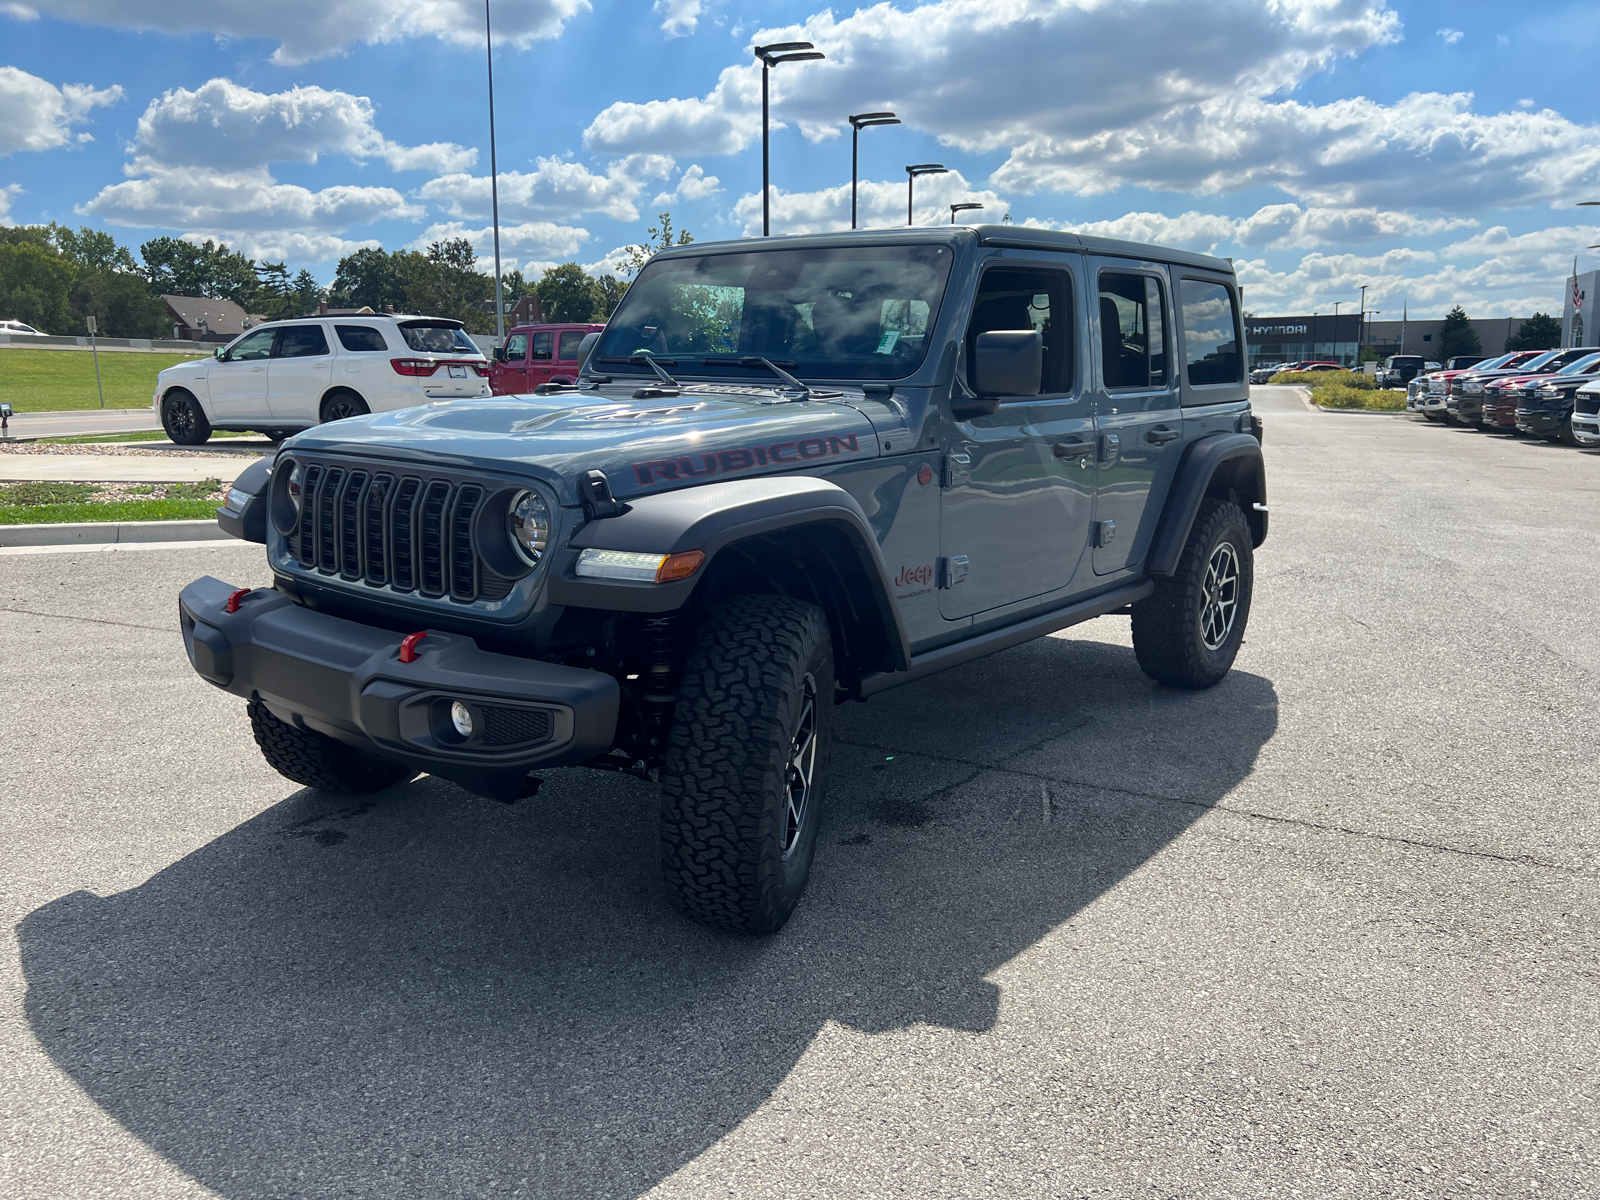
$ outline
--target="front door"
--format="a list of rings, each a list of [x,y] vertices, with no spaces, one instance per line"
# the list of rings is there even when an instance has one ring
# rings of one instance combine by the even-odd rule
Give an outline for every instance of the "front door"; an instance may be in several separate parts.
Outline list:
[[[297,425],[308,425],[320,421],[319,406],[331,380],[332,353],[323,328],[319,325],[284,326],[277,343],[268,373],[269,405],[273,418]]]
[[[1183,448],[1181,406],[1173,360],[1173,315],[1168,277],[1162,265],[1121,259],[1090,259],[1087,263],[1097,291],[1095,322],[1099,351],[1096,428],[1100,460],[1095,511],[1093,564],[1096,575],[1112,574],[1140,561],[1149,543],[1161,508],[1151,498],[1164,499]]]
[[[522,394],[529,390],[527,382],[527,367],[528,337],[527,333],[513,333],[507,339],[504,349],[503,360],[497,360],[491,366],[494,393],[498,395],[511,395]]]
[[[269,419],[268,392],[268,367],[277,328],[266,328],[251,333],[232,346],[226,358],[214,361],[208,370],[207,382],[212,422]]]
[[[1065,262],[1043,263],[1019,253],[998,255],[981,277],[966,338],[965,366],[969,387],[976,336],[993,330],[1034,329],[1043,335],[1044,355],[1039,396],[1002,400],[997,413],[948,426],[941,512],[941,561],[937,568],[941,616],[952,619],[979,614],[1066,588],[1077,570],[1087,542],[1096,470],[1092,403],[1079,383],[1080,321],[1073,274]]]

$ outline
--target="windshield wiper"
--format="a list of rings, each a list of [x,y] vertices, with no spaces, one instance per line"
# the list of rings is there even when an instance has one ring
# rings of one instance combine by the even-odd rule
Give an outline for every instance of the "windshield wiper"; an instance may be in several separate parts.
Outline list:
[[[635,355],[633,356],[599,356],[589,360],[597,363],[610,364],[648,365],[659,378],[673,386],[679,386],[676,380],[661,367],[662,363],[675,367],[679,364],[676,358],[657,359],[652,355]]]
[[[809,398],[813,393],[810,387],[771,360],[760,356],[743,356],[737,357],[727,356],[703,359],[702,362],[707,365],[729,364],[751,369],[764,368],[776,375],[788,389],[799,391],[803,397]],[[791,361],[789,365],[797,365]]]

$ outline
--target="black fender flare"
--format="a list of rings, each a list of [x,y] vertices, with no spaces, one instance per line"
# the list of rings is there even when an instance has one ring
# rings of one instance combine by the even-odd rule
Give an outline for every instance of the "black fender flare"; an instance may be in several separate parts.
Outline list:
[[[1203,499],[1212,491],[1214,485],[1223,484],[1240,495],[1251,527],[1253,546],[1259,546],[1267,536],[1265,473],[1260,441],[1249,433],[1215,433],[1198,439],[1185,448],[1169,492],[1146,560],[1145,575],[1164,578],[1173,574]]]
[[[585,523],[550,565],[549,597],[552,604],[623,612],[656,613],[675,611],[687,605],[699,584],[712,572],[717,555],[733,545],[766,535],[823,528],[841,535],[869,595],[857,597],[860,611],[882,635],[892,669],[906,670],[910,662],[909,639],[893,601],[887,570],[868,519],[856,499],[834,483],[814,477],[785,476],[727,481],[629,499],[626,513]],[[666,554],[700,550],[707,558],[693,577],[677,583],[661,584],[579,578],[573,573],[580,551],[591,548]]]

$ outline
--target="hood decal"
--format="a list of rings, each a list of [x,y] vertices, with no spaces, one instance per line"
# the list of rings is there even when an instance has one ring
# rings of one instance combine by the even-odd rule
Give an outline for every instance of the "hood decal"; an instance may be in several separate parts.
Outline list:
[[[678,482],[721,474],[731,474],[771,465],[782,466],[846,455],[860,455],[861,447],[857,433],[844,433],[773,442],[768,444],[633,463],[633,470],[640,486],[649,486],[657,482]]]

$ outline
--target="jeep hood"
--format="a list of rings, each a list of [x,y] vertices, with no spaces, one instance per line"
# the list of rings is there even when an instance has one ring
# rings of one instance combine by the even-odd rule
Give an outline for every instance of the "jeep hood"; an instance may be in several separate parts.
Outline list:
[[[576,503],[575,481],[588,470],[602,469],[619,499],[722,479],[778,473],[876,456],[912,440],[900,405],[861,396],[793,401],[770,389],[740,386],[737,394],[709,385],[689,385],[682,394],[664,392],[636,399],[631,388],[439,403],[335,422],[295,435],[285,447],[395,461],[517,474],[518,467],[558,485],[564,505]]]

